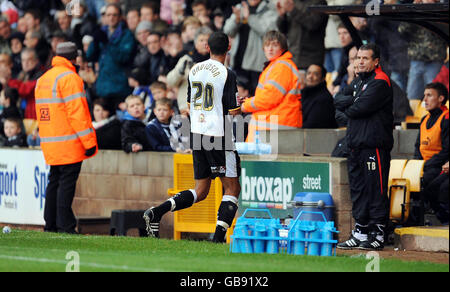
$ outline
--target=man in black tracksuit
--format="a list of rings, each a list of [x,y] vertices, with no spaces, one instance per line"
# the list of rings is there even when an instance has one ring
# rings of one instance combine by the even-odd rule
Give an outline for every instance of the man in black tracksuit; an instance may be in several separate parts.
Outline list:
[[[338,110],[343,112],[348,119],[346,138],[349,150],[348,165],[348,172],[352,204],[352,214],[356,222],[355,227],[349,240],[338,244],[338,248],[347,249],[355,248],[366,249],[382,249],[384,245],[384,231],[388,216],[387,186],[390,163],[390,152],[393,146],[393,93],[389,78],[379,67],[380,55],[378,46],[371,44],[361,46],[357,54],[358,75],[346,99],[341,98],[339,103],[335,104]]]

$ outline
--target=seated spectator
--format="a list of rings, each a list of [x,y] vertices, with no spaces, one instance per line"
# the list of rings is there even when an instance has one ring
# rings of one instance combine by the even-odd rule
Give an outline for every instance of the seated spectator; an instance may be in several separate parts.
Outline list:
[[[56,25],[54,29],[54,30],[58,30],[64,33],[67,37],[72,37],[73,33],[71,26],[72,18],[72,16],[67,14],[67,10],[60,10],[55,13],[55,15]]]
[[[42,67],[40,63],[35,50],[26,48],[22,51],[21,56],[23,71],[19,75],[17,79],[11,79],[11,74],[4,76],[4,77],[9,87],[17,88],[20,98],[25,105],[22,104],[21,107],[24,111],[24,118],[29,119],[36,119],[35,100],[34,89],[36,85],[37,79],[42,76],[43,72]]]
[[[206,0],[194,0],[191,5],[193,13],[193,16],[198,18],[200,21],[202,26],[211,26],[211,11],[208,6],[208,1]]]
[[[93,34],[97,28],[97,24],[95,18],[89,15],[87,7],[85,1],[80,1],[76,13],[73,10],[71,22],[70,28],[71,27],[73,39],[80,50],[82,47],[81,41],[84,36],[89,35],[93,35]],[[75,6],[71,9],[75,9]]]
[[[141,151],[151,151],[152,149],[147,136],[146,131],[146,125],[147,123],[145,110],[143,100],[138,96],[131,95],[126,98],[125,102],[127,107],[127,113],[124,117],[121,130],[121,141],[122,149],[127,153],[133,152],[134,153]]]
[[[140,67],[146,69],[149,74],[150,84],[157,80],[162,75],[167,75],[168,71],[168,59],[163,50],[161,41],[162,39],[162,35],[155,31],[150,33],[147,39],[147,48],[150,55],[148,61]]]
[[[0,96],[0,104],[3,108],[3,110],[0,114],[0,130],[1,128],[0,134],[4,134],[3,129],[4,129],[3,125],[5,120],[9,118],[14,118],[21,119],[21,115],[19,110],[17,107],[18,98],[19,98],[17,89],[13,88],[6,87],[5,89],[1,91]]]
[[[263,38],[263,45],[264,53],[269,62],[260,77],[258,86],[254,96],[245,100],[241,106],[242,112],[247,113],[252,113],[252,118],[249,125],[249,133],[247,139],[248,142],[254,142],[255,131],[259,130],[276,129],[293,129],[302,127],[302,113],[300,99],[300,87],[299,74],[296,66],[292,60],[292,55],[288,50],[287,39],[283,34],[277,31],[268,31]]]
[[[40,63],[45,65],[49,57],[50,49],[50,47],[46,40],[39,31],[29,31],[25,34],[25,38],[24,43],[26,47],[26,48],[33,49],[36,51],[37,56]]]
[[[45,68],[51,68],[52,61],[53,59],[56,55],[56,48],[59,43],[65,42],[69,40],[67,35],[61,31],[57,30],[52,33],[50,43],[51,48],[48,55],[48,58],[45,64]]]
[[[303,116],[303,128],[337,128],[337,124],[335,118],[335,110],[332,96],[328,91],[325,79],[327,72],[323,66],[319,64],[313,64],[308,67],[306,77],[306,85],[302,92],[301,100]]]
[[[177,100],[179,108],[182,114],[187,115],[189,111],[187,103],[187,98],[186,94],[188,86],[188,80],[187,82],[189,71],[193,65],[197,63],[202,62],[209,59],[209,52],[206,46],[209,37],[212,33],[211,29],[207,27],[202,27],[198,29],[195,35],[195,45],[193,50],[188,52],[187,54],[180,58],[177,64],[174,69],[167,74],[167,84],[169,87],[178,88]]]
[[[349,52],[355,45],[352,38],[350,33],[344,24],[341,23],[338,27],[338,34],[342,47],[342,58],[340,62],[340,66],[338,70],[338,75],[334,80],[332,85],[329,91],[334,95],[340,90],[342,82],[346,82],[347,68],[350,64],[349,59]]]
[[[133,67],[142,67],[146,65],[144,64],[147,64],[150,57],[150,53],[148,52],[147,45],[147,40],[149,35],[152,30],[152,25],[150,22],[146,21],[141,21],[138,25],[135,31],[135,37],[137,41],[136,55],[135,56],[133,62]]]
[[[172,69],[173,70],[179,60],[185,53],[183,50],[183,45],[180,31],[176,29],[171,29],[166,32],[165,37],[165,41],[163,47],[165,53],[168,60],[167,65],[167,69],[169,73]]]
[[[183,43],[183,50],[188,52],[193,50],[194,48],[194,43],[195,35],[197,31],[201,26],[201,23],[199,19],[193,16],[188,16],[183,22],[182,26],[181,35]]]
[[[10,25],[7,17],[1,14],[0,19],[0,54],[11,54],[11,50],[9,45],[8,42],[8,38],[10,37],[11,31]]]
[[[144,103],[146,109],[151,107],[154,101],[152,93],[149,87],[150,83],[147,72],[141,68],[134,68],[130,73],[128,78],[129,86],[133,88],[133,92],[132,95],[140,96]]]
[[[118,150],[122,149],[121,142],[121,123],[115,115],[110,115],[111,112],[108,108],[107,102],[104,99],[100,98],[93,101],[93,118],[94,116],[93,126],[96,131],[96,135],[97,139],[98,149],[105,149]]]
[[[448,92],[446,87],[440,83],[429,83],[425,88],[423,101],[428,114],[422,119],[419,131],[415,145],[415,151],[414,158],[425,160],[423,179],[423,187],[427,188],[430,182],[437,177],[441,173],[443,165],[448,161],[449,149],[449,112],[445,104],[448,99]]]
[[[168,98],[169,93],[167,86],[164,82],[158,81],[156,81],[151,84],[150,89],[151,92],[153,96],[155,102],[153,102],[153,103],[149,109],[150,116],[149,117],[149,121],[153,120],[156,116],[154,112],[155,107],[156,105],[156,101],[161,99]],[[172,102],[172,106],[171,107],[174,112],[175,116],[176,115],[180,114],[180,112],[176,98],[175,100],[169,98]]]
[[[135,33],[137,27],[140,22],[140,14],[139,9],[135,8],[131,8],[133,9],[128,10],[126,17],[127,26],[129,30],[133,33]]]
[[[160,19],[160,14],[159,16],[160,10],[159,3],[153,2],[147,2],[142,5],[140,9],[140,21],[148,21],[152,23],[153,30],[158,32],[162,35],[164,33],[168,26],[167,22],[163,21],[165,20]]]
[[[171,122],[174,112],[172,108],[172,101],[166,98],[163,98],[156,101],[155,104],[154,113],[156,117],[148,124],[146,128],[151,146],[154,151],[169,152],[173,152],[174,150],[171,145],[170,140],[172,134],[173,124],[171,127]]]
[[[23,42],[24,42],[25,35],[19,32],[14,32],[11,36],[9,40],[10,47],[12,52],[11,57],[13,63],[12,72],[12,78],[15,79],[22,70],[21,59],[21,52],[24,46]]]
[[[22,133],[22,122],[20,119],[16,118],[7,118],[4,122],[4,131],[6,138],[2,146],[9,147],[27,147],[26,137],[25,133]]]

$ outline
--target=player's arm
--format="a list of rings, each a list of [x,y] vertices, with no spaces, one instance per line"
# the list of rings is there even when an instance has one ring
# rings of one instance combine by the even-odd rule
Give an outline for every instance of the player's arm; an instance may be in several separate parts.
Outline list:
[[[236,77],[235,73],[230,70],[228,70],[228,75],[226,83],[224,89],[224,109],[226,109],[227,110],[229,115],[236,116],[241,114],[241,108],[237,100],[237,84]]]

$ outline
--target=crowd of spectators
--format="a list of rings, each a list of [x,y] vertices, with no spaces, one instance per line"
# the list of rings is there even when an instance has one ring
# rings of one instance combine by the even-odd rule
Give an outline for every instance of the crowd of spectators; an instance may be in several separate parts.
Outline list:
[[[338,17],[311,13],[306,9],[311,5],[345,5],[367,3],[367,0],[250,0],[246,1],[192,0],[161,1],[143,0],[134,1],[116,0],[5,0],[1,2],[0,31],[0,146],[39,146],[38,129],[26,129],[21,120],[36,120],[34,93],[36,82],[43,73],[50,68],[58,43],[72,40],[80,51],[78,60],[79,74],[83,80],[97,135],[100,149],[121,149],[127,152],[150,151],[188,151],[183,147],[176,147],[171,139],[180,126],[172,116],[179,115],[185,118],[189,116],[187,101],[187,76],[192,65],[210,58],[205,45],[212,31],[222,31],[230,37],[233,44],[226,64],[237,73],[240,97],[253,96],[258,85],[258,80],[267,60],[263,51],[263,35],[269,31],[278,30],[287,37],[292,59],[299,70],[303,104],[303,127],[316,128],[334,128],[345,125],[334,108],[333,97],[353,81],[354,73],[353,61],[356,57],[357,48],[364,43],[374,42],[380,46],[383,60],[382,67],[398,88],[397,99],[422,99],[425,85],[443,74],[448,89],[448,75],[447,44],[430,31],[411,24],[368,18],[350,18],[362,42],[357,42]],[[437,0],[415,0],[407,1],[385,0],[384,5],[404,2],[427,3],[441,2]],[[398,118],[405,118],[407,110]]]

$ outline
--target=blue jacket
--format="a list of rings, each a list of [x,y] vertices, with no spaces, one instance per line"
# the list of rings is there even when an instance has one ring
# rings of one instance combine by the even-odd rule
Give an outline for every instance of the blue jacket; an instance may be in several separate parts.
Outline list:
[[[171,146],[170,141],[165,132],[161,124],[158,120],[159,119],[155,118],[147,125],[146,130],[148,138],[149,141],[154,151],[167,152],[174,152],[174,151]]]
[[[98,96],[103,97],[113,96],[115,97],[119,96],[124,97],[128,96],[132,91],[128,84],[128,78],[126,72],[127,67],[131,64],[135,47],[135,42],[134,37],[130,30],[126,28],[126,24],[122,21],[117,28],[109,38],[107,43],[99,42],[95,40],[91,43],[86,54],[88,61],[99,62],[99,71],[98,78],[95,85],[96,92]],[[105,26],[101,28],[106,34],[109,28]]]

